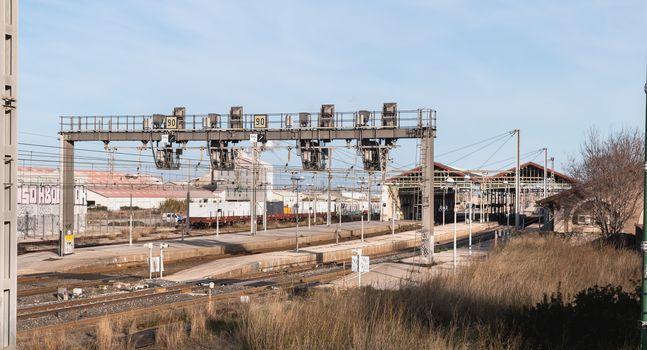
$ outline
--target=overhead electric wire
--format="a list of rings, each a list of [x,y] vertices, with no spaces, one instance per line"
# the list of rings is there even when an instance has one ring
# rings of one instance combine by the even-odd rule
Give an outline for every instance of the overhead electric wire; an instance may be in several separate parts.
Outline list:
[[[512,134],[515,132],[513,131],[508,131],[491,137],[490,137],[476,142],[465,146],[462,146],[453,150],[447,151],[443,153],[437,155],[435,156],[439,158],[452,153],[475,146],[488,141],[495,139],[501,138],[507,135]]]
[[[504,134],[503,136],[493,140],[488,143],[469,153],[468,153],[461,157],[451,162],[447,163],[447,165],[451,165],[472,155],[477,152],[482,150],[499,141],[504,137],[508,135],[509,134]]]
[[[514,135],[515,134],[511,134],[492,154],[488,157],[486,161],[484,161],[478,168],[477,166],[477,170],[482,168],[485,163],[486,163],[496,155],[501,149]]]

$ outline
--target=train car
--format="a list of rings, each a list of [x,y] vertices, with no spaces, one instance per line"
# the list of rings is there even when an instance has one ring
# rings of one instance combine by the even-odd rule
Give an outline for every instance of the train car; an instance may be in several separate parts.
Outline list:
[[[223,201],[225,202],[204,202],[190,203],[190,222],[193,227],[197,228],[214,227],[217,221],[221,225],[227,225],[250,222],[250,202],[246,201],[238,202]],[[257,202],[257,219],[260,224],[263,219],[263,215],[264,207],[267,206],[267,217],[268,221],[277,221],[281,222],[296,221],[296,206],[293,207],[285,206],[282,201],[265,202]],[[299,217],[301,221],[307,220],[308,216],[312,217],[316,214],[319,217],[326,215],[327,209],[327,202],[304,201],[299,203],[300,208]],[[336,207],[335,203],[331,203],[332,214],[336,217]]]

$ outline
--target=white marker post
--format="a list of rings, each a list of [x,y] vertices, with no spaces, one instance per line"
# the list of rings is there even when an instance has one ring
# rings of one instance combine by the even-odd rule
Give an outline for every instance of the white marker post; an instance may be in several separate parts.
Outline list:
[[[352,249],[352,263],[351,267],[353,272],[358,272],[358,287],[362,288],[361,287],[361,274],[364,272],[369,272],[369,257],[361,255],[363,249]]]
[[[149,248],[149,256],[148,260],[149,274],[149,280],[152,279],[152,269],[153,271],[152,264],[152,256],[153,244],[151,243],[147,243],[143,245],[145,246],[143,247]]]
[[[169,247],[169,244],[167,243],[160,243],[160,254],[159,273],[160,279],[163,278],[164,265],[163,261],[163,250]]]

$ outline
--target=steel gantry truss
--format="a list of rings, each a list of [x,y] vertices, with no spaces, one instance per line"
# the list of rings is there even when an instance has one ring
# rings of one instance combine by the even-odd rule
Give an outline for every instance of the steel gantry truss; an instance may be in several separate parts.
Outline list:
[[[186,115],[184,107],[176,107],[171,115],[107,116],[60,116],[61,152],[62,213],[61,232],[71,229],[73,220],[74,146],[77,142],[101,141],[105,143],[127,141],[139,141],[146,145],[150,143],[157,168],[169,170],[180,169],[183,150],[190,141],[206,142],[212,171],[233,169],[237,153],[232,145],[247,141],[252,144],[253,163],[257,156],[257,144],[269,141],[295,141],[304,171],[326,171],[330,156],[327,144],[337,140],[345,140],[347,144],[355,141],[363,162],[364,170],[371,172],[385,171],[389,151],[398,139],[420,139],[423,145],[422,160],[424,172],[423,177],[423,225],[429,237],[433,237],[433,146],[436,133],[435,110],[426,108],[410,110],[398,110],[396,103],[385,103],[381,111],[362,110],[354,112],[337,112],[333,104],[324,104],[318,112],[246,114],[241,106],[232,106],[228,114]],[[256,206],[252,205],[251,218],[256,217]],[[252,234],[256,227],[252,223]]]

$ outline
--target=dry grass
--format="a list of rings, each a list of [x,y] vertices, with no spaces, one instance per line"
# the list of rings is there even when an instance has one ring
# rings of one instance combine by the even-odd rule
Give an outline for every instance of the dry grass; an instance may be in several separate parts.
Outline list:
[[[56,333],[48,332],[35,337],[32,337],[21,344],[19,344],[18,348],[27,349],[57,350],[62,349],[81,349],[81,347],[74,347],[69,344],[69,339],[66,338],[65,334],[61,333]]]
[[[382,291],[367,289],[343,294],[318,293],[308,298],[250,306],[242,314],[242,322],[234,338],[241,347],[253,349],[294,349],[307,348],[330,349],[350,348],[363,349],[381,348],[486,349],[515,349],[525,347],[521,335],[509,327],[511,314],[532,306],[541,301],[545,295],[559,290],[568,301],[575,293],[595,285],[620,285],[626,290],[633,290],[640,275],[640,256],[636,252],[592,245],[575,245],[558,238],[521,237],[498,249],[486,260],[463,269],[459,273],[437,276],[419,286],[405,287],[398,291]]]
[[[107,350],[111,349],[116,345],[114,341],[115,335],[113,330],[113,326],[108,318],[104,318],[96,327],[96,348],[99,350]]]
[[[637,252],[585,244],[575,244],[570,241],[553,237],[545,238],[535,236],[517,238],[493,252],[487,259],[462,269],[458,273],[436,276],[418,286],[403,286],[399,291],[384,291],[368,288],[344,292],[318,291],[305,297],[279,296],[274,301],[238,306],[234,316],[213,310],[211,306],[175,311],[139,320],[102,321],[97,330],[93,344],[85,344],[86,349],[132,348],[123,340],[136,331],[162,324],[156,336],[156,348],[297,349],[513,349],[528,348],[528,343],[516,325],[516,316],[542,301],[545,295],[560,291],[568,302],[579,291],[597,285],[617,285],[632,291],[640,275],[640,256]],[[49,335],[40,339],[34,339],[24,348],[53,349],[85,348],[65,342],[65,337]],[[617,348],[631,348],[633,340],[620,339]]]
[[[187,337],[186,335],[185,324],[183,321],[178,321],[170,324],[166,324],[158,328],[158,332],[156,338],[156,344],[164,348],[173,349],[178,349],[182,343],[186,341]]]

